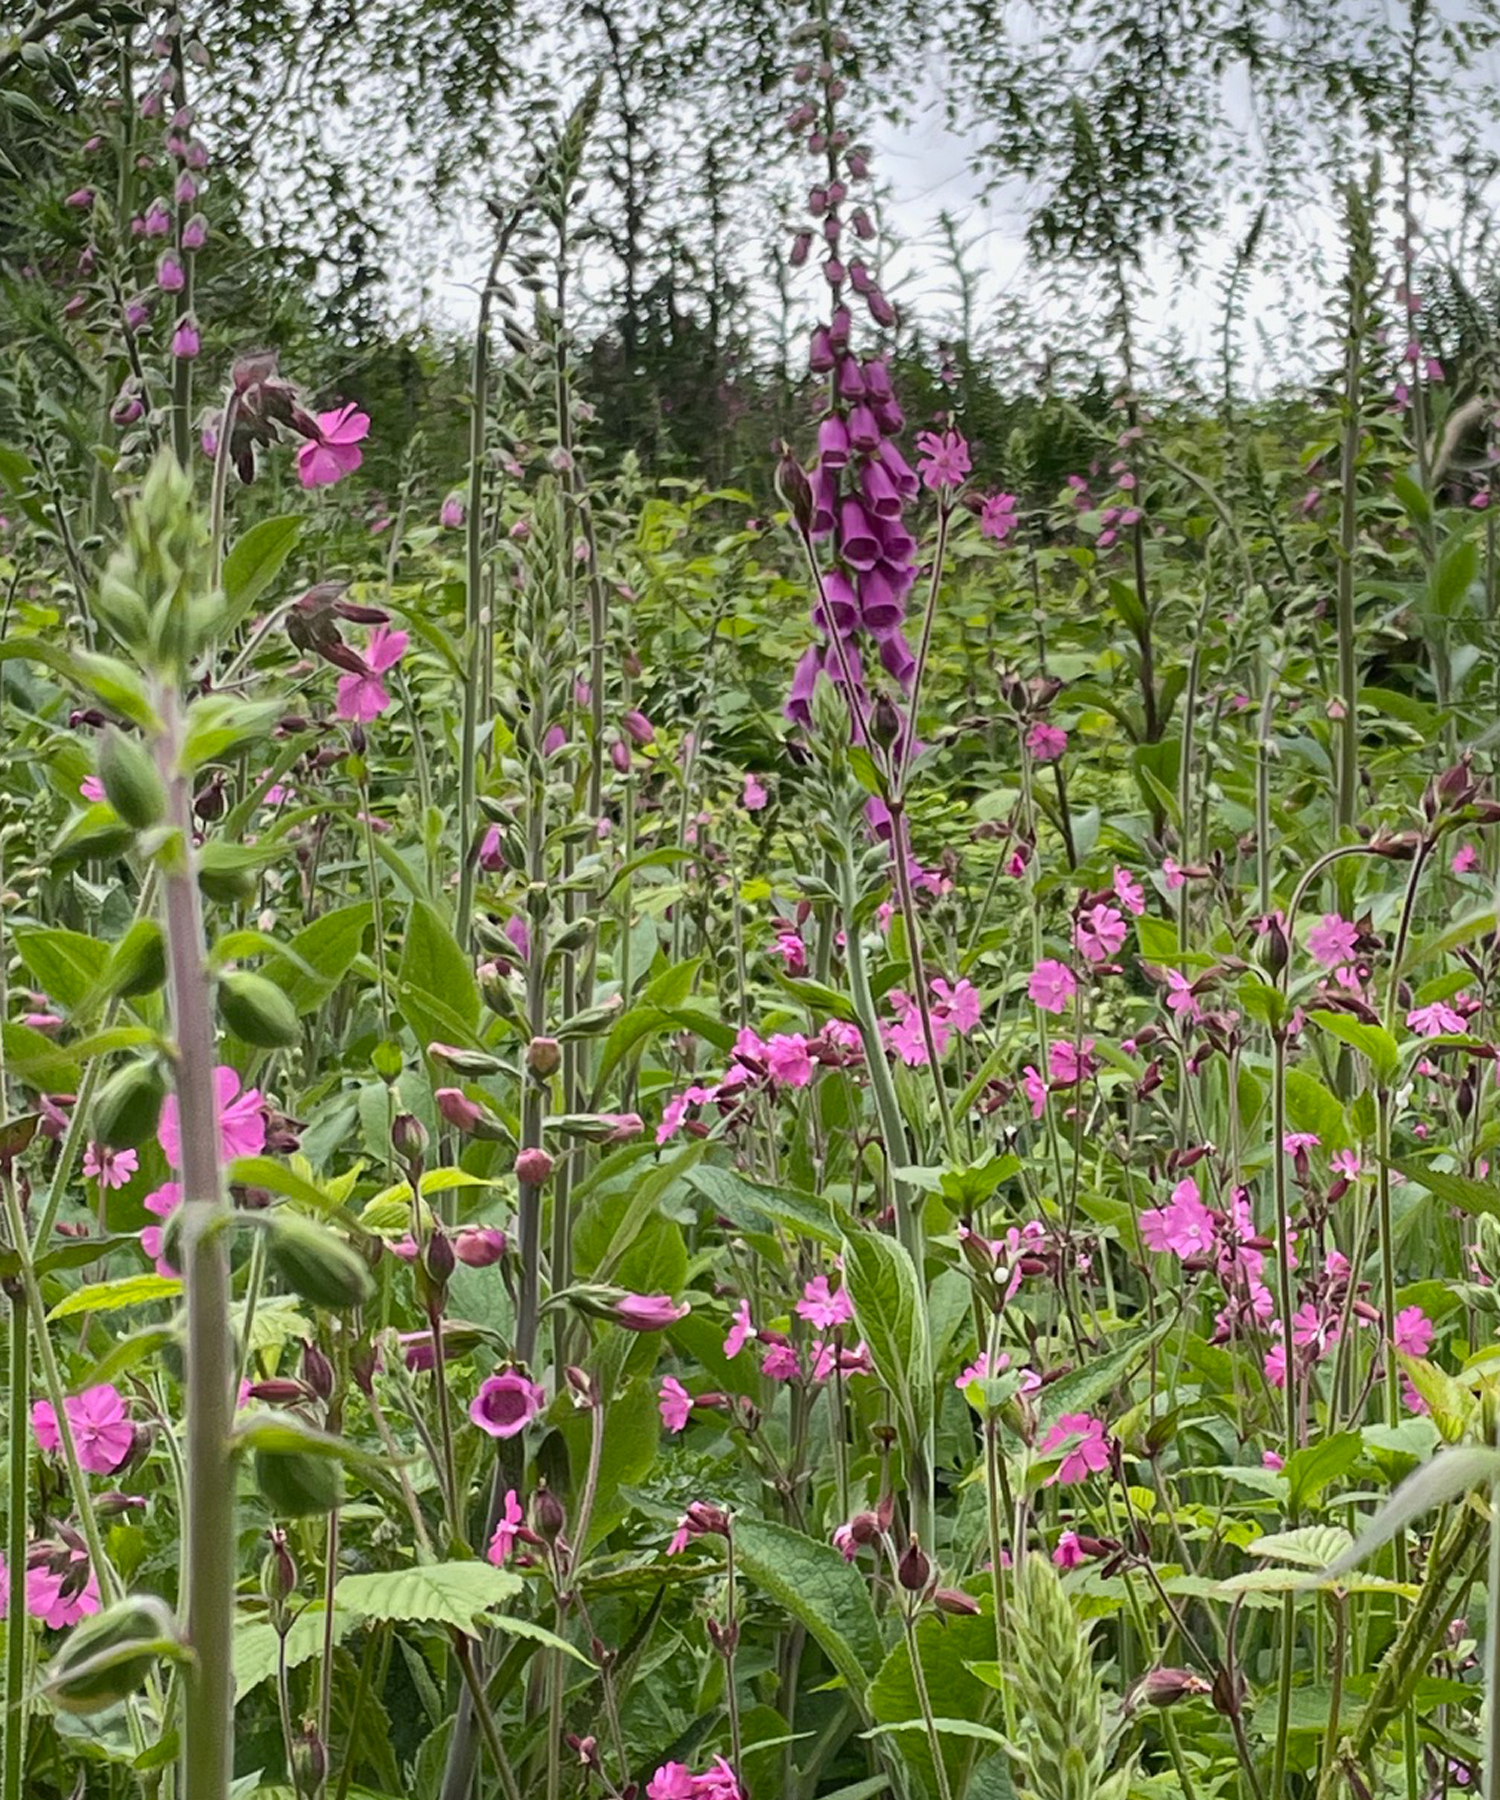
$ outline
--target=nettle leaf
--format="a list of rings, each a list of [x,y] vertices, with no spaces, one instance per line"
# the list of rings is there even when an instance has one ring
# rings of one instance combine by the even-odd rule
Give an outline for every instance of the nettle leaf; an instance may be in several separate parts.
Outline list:
[[[1334,1562],[1349,1548],[1353,1541],[1352,1535],[1343,1527],[1330,1525],[1311,1525],[1289,1531],[1268,1535],[1247,1546],[1247,1553],[1255,1556],[1275,1559],[1313,1569],[1321,1569]]]
[[[109,1313],[177,1298],[183,1291],[182,1280],[153,1273],[143,1273],[88,1285],[75,1289],[55,1305],[48,1314],[49,1322],[89,1313]]]
[[[737,1518],[734,1525],[735,1560],[742,1574],[806,1628],[843,1679],[857,1707],[866,1712],[865,1685],[885,1659],[885,1645],[864,1578],[832,1545],[816,1541],[786,1526],[762,1520]]]
[[[931,1346],[923,1287],[909,1253],[896,1240],[871,1232],[845,1238],[842,1251],[845,1285],[853,1306],[855,1326],[869,1349],[876,1371],[895,1399],[915,1441],[930,1429],[934,1405]]]
[[[741,1230],[772,1234],[777,1227],[835,1248],[843,1242],[844,1221],[827,1198],[750,1181],[730,1169],[705,1163],[686,1172],[687,1183],[707,1200],[716,1213],[722,1214]]]
[[[241,1699],[262,1682],[275,1676],[278,1666],[279,1633],[268,1621],[241,1616],[236,1624],[233,1650],[236,1699]],[[323,1652],[325,1609],[320,1599],[307,1606],[297,1615],[286,1635],[286,1667],[291,1670]],[[355,1614],[334,1610],[333,1633],[335,1643],[340,1642],[358,1622]]]
[[[476,1559],[343,1576],[334,1589],[334,1608],[357,1617],[403,1623],[439,1624],[474,1636],[488,1621],[488,1615],[521,1592],[524,1585],[517,1575]]]

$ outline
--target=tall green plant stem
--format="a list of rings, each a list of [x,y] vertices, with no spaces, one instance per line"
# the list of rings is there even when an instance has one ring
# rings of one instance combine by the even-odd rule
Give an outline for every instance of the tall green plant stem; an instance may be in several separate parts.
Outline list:
[[[29,1357],[28,1316],[23,1290],[14,1286],[11,1291],[9,1354],[9,1453],[6,1555],[16,1601],[9,1607],[6,1622],[3,1777],[0,1781],[2,1800],[23,1800],[24,1759],[29,1726],[26,1687],[27,1619],[19,1600],[27,1550],[27,1501],[29,1489]]]
[[[1343,709],[1338,730],[1336,828],[1340,834],[1353,828],[1357,805],[1359,768],[1358,683],[1356,660],[1355,577],[1358,516],[1356,483],[1362,423],[1361,403],[1364,341],[1367,325],[1367,300],[1357,254],[1350,259],[1350,309],[1347,327],[1343,396],[1344,424],[1340,466],[1341,484],[1336,609],[1337,657],[1339,696]]]
[[[181,1566],[187,1636],[193,1656],[183,1717],[183,1794],[194,1800],[227,1800],[232,1775],[234,1700],[232,1643],[235,1573],[235,1476],[231,1438],[235,1359],[229,1312],[230,1292],[218,1114],[214,1077],[216,1051],[193,838],[190,779],[178,769],[183,721],[176,687],[164,683],[155,700],[163,728],[156,745],[158,766],[168,791],[168,821],[175,835],[165,854],[162,882],[182,1154],[182,1234],[187,1324],[186,1385],[186,1515]]]

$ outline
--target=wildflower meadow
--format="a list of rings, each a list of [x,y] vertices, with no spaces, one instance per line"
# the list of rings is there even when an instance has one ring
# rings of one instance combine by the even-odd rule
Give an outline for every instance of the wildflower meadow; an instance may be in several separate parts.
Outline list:
[[[0,1800],[1500,1800],[1500,279],[1494,201],[1500,14],[1488,0],[983,4],[927,18],[887,1],[631,3],[12,0],[0,34]],[[969,221],[927,184],[946,157]]]

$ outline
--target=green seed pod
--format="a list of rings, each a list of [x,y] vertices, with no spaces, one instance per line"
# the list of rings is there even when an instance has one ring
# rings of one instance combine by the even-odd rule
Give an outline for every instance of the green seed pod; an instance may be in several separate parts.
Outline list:
[[[364,1304],[373,1296],[374,1284],[368,1268],[346,1241],[323,1227],[293,1213],[283,1211],[272,1215],[268,1222],[269,1234],[268,1259],[272,1268],[293,1292],[315,1305],[340,1311]]]
[[[107,995],[125,998],[135,998],[157,990],[165,983],[167,973],[165,940],[160,926],[152,919],[141,919],[134,922],[114,947],[103,974],[101,985]]]
[[[221,1017],[228,1028],[246,1043],[263,1048],[282,1048],[298,1043],[301,1034],[297,1013],[285,992],[263,976],[243,971],[234,971],[221,976],[218,991],[218,1006]]]
[[[167,1087],[155,1061],[140,1059],[115,1072],[103,1085],[94,1104],[94,1138],[112,1149],[134,1148],[143,1143],[156,1129]]]
[[[161,1652],[154,1646],[177,1635],[172,1613],[159,1598],[131,1595],[76,1627],[50,1667],[52,1696],[63,1711],[87,1715],[115,1704],[142,1686]]]
[[[199,853],[198,882],[205,897],[219,904],[232,904],[253,899],[258,885],[261,863],[254,853],[234,845],[213,841],[203,845]]]
[[[344,1496],[344,1471],[338,1460],[301,1451],[280,1451],[260,1450],[255,1453],[253,1467],[258,1488],[277,1516],[290,1518],[329,1512],[341,1504]]]
[[[139,739],[111,730],[105,733],[98,756],[98,774],[109,801],[124,822],[138,830],[145,830],[159,823],[165,814],[167,802],[166,790],[148,749]]]

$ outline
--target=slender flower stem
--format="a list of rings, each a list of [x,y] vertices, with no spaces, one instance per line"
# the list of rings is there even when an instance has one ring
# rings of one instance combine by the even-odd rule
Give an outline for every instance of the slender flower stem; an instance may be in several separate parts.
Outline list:
[[[0,1779],[0,1800],[23,1800],[24,1757],[29,1729],[26,1671],[28,1629],[24,1607],[20,1604],[27,1547],[29,1475],[29,1362],[28,1317],[23,1289],[10,1287],[9,1382],[9,1470],[7,1526],[7,1563],[11,1578],[12,1601],[6,1619],[5,1688],[3,1775]]]
[[[235,1575],[235,1475],[231,1442],[235,1353],[229,1315],[230,1295],[217,1101],[214,1082],[216,1046],[205,963],[205,940],[196,871],[189,778],[178,767],[183,722],[176,688],[163,684],[156,698],[163,729],[156,747],[176,842],[169,847],[163,875],[171,1018],[175,1037],[175,1078],[181,1133],[182,1236],[187,1322],[186,1389],[187,1511],[182,1561],[187,1635],[194,1657],[183,1721],[183,1792],[193,1800],[226,1800],[232,1776],[234,1688],[232,1643]]]

